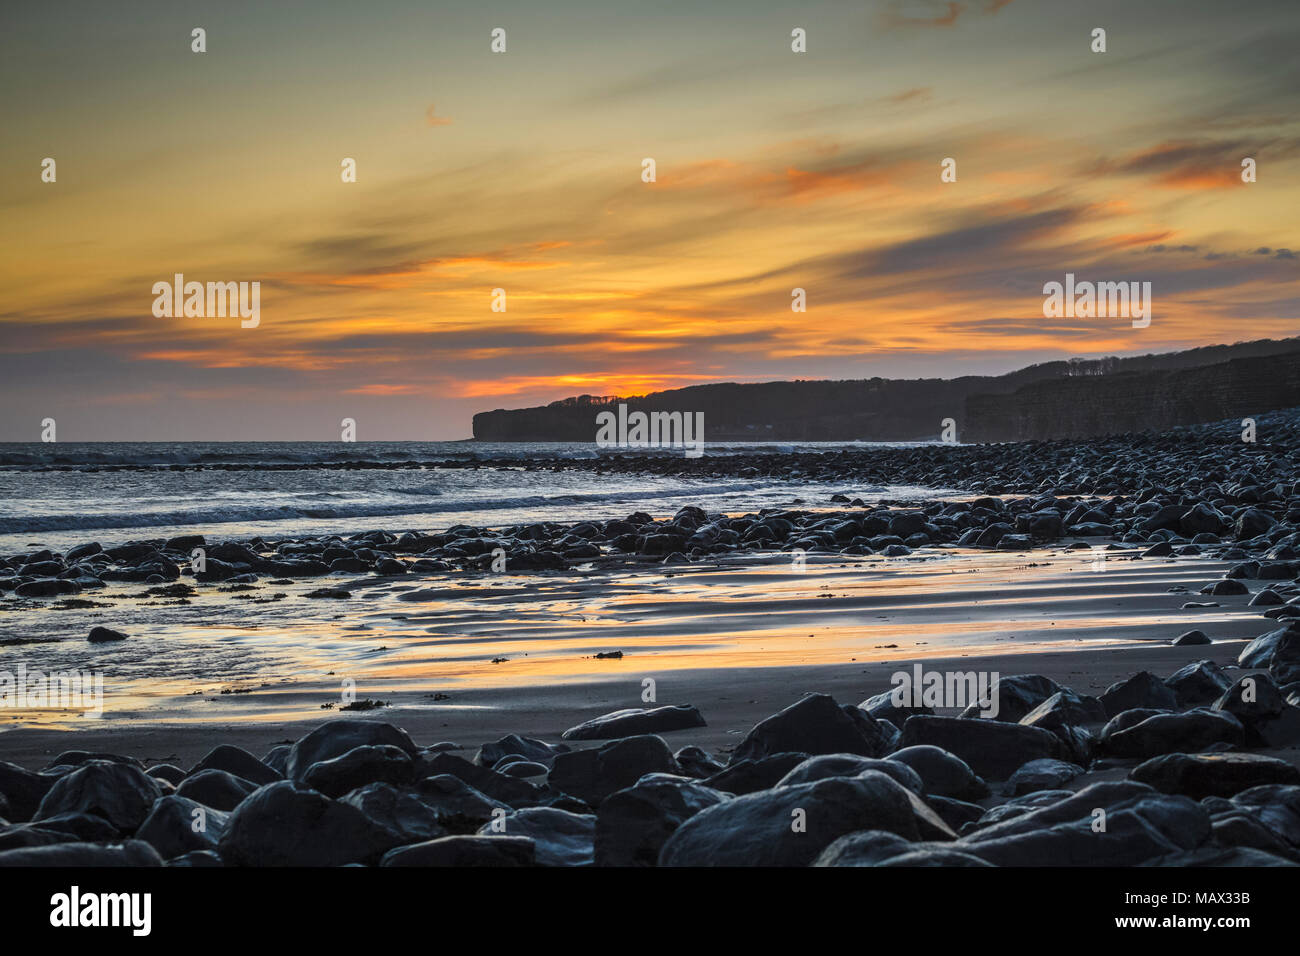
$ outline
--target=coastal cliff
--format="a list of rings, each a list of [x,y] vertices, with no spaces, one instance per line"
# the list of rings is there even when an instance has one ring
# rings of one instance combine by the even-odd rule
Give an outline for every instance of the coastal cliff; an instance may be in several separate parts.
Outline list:
[[[704,412],[707,441],[894,441],[938,439],[943,419],[955,419],[958,440],[982,442],[1088,436],[1148,430],[1254,414],[1300,404],[1296,380],[1300,367],[1300,338],[1280,341],[1268,340],[1125,358],[1075,359],[1038,364],[999,376],[966,376],[952,379],[809,381],[710,384],[629,397],[581,395],[533,408],[486,411],[473,416],[474,439],[499,442],[594,441],[596,414],[625,402],[631,412]]]

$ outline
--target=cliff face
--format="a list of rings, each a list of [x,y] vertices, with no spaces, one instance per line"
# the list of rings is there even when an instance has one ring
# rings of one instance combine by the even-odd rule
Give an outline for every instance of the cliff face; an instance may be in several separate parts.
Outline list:
[[[1007,395],[972,395],[967,401],[958,434],[963,442],[987,442],[1076,438],[1167,429],[1171,427],[1255,415],[1282,408],[1300,406],[1300,350],[1278,355],[1242,358],[1200,368],[1127,372],[1091,378],[1071,378],[1031,383]]]
[[[761,441],[904,440],[938,438],[943,418],[959,419],[967,397],[975,392],[1009,391],[1042,375],[1063,375],[1065,363],[1056,363],[1004,376],[902,381],[883,379],[818,382],[730,383],[692,387],[625,399],[582,396],[543,407],[478,413],[473,419],[474,439],[493,441],[594,441],[596,415],[625,401],[630,412],[704,412],[705,436],[710,441]]]
[[[1267,340],[1154,355],[1043,363],[1000,376],[969,376],[955,379],[814,381],[702,385],[627,398],[580,396],[538,407],[477,413],[473,420],[474,439],[485,441],[595,441],[597,414],[625,402],[630,411],[704,413],[705,438],[710,441],[772,441],[931,440],[939,438],[943,418],[955,418],[960,441],[997,441],[1044,437],[1070,437],[1145,430],[1220,419],[1238,414],[1231,402],[1239,398],[1243,415],[1300,404],[1284,385],[1286,373],[1272,369],[1294,368],[1300,355],[1300,338],[1278,342]],[[1227,366],[1235,369],[1187,377],[1184,372]],[[1266,363],[1235,368],[1235,361]]]

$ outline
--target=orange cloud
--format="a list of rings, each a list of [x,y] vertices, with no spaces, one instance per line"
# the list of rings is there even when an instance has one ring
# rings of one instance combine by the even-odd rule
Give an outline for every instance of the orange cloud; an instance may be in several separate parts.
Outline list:
[[[435,104],[431,103],[426,110],[426,125],[430,127],[436,127],[449,125],[453,122],[450,118],[435,116]]]
[[[627,372],[576,374],[549,376],[520,376],[464,382],[454,393],[460,397],[484,397],[513,395],[531,391],[563,389],[569,390],[566,394],[588,394],[632,396],[703,382],[716,380],[716,376],[704,375],[650,375]]]

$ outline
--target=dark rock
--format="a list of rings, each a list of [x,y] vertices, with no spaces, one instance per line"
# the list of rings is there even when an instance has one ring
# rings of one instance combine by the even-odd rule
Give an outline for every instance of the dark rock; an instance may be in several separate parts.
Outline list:
[[[674,758],[677,762],[685,775],[703,780],[725,770],[724,765],[695,745],[688,745],[680,749],[674,754]]]
[[[634,785],[611,794],[598,808],[595,836],[595,864],[602,866],[656,866],[663,845],[681,824],[703,810],[732,798],[698,781],[664,774],[650,774],[642,778]]]
[[[122,843],[106,845],[79,843],[67,843],[20,849],[16,849],[0,852],[0,867],[57,867],[68,868],[160,866],[164,863],[152,846],[140,840],[128,840]]]
[[[47,765],[46,771],[51,771],[57,768],[68,769],[81,766],[92,761],[107,762],[121,764],[143,770],[143,764],[136,758],[112,754],[81,751],[74,750],[62,752]]]
[[[911,852],[916,843],[892,832],[872,829],[853,832],[837,838],[825,848],[811,865],[818,867],[864,867],[875,866],[889,859]]]
[[[1113,717],[1124,711],[1141,708],[1158,709],[1172,709],[1177,707],[1177,700],[1173,692],[1159,678],[1147,671],[1142,671],[1127,679],[1113,684],[1099,697],[1107,717]]]
[[[19,597],[47,597],[80,592],[81,588],[79,584],[70,580],[54,578],[39,578],[16,585],[15,592]]]
[[[976,775],[966,762],[952,753],[932,745],[919,745],[905,748],[890,754],[887,759],[905,764],[918,773],[922,780],[924,794],[929,797],[938,796],[965,801],[979,800],[989,795],[989,788],[983,779]]]
[[[420,753],[405,732],[387,723],[355,719],[337,719],[321,725],[299,740],[292,746],[286,762],[286,777],[301,781],[312,764],[339,757],[356,747],[369,745],[378,746],[386,745],[395,746],[414,758]]]
[[[1247,586],[1237,579],[1224,579],[1219,581],[1209,583],[1200,589],[1200,593],[1215,596],[1235,596],[1249,593]]]
[[[257,758],[247,751],[233,745],[219,745],[211,750],[195,764],[189,773],[196,774],[209,769],[223,770],[229,773],[259,785],[275,782],[283,778],[283,773]]]
[[[1300,785],[1300,769],[1282,760],[1262,755],[1239,753],[1190,754],[1175,753],[1152,758],[1130,771],[1129,778],[1149,785],[1162,792],[1184,794],[1197,800],[1208,796],[1229,797],[1253,787],[1271,784]]]
[[[438,823],[453,833],[472,833],[498,815],[504,814],[508,809],[455,776],[444,774],[423,779],[415,788],[420,800],[435,811]]]
[[[156,801],[148,816],[137,831],[136,837],[150,844],[165,861],[193,851],[215,850],[228,821],[228,814],[209,808],[187,798],[175,795],[167,795]]]
[[[749,759],[731,763],[727,769],[704,780],[706,786],[731,794],[742,795],[772,788],[792,769],[804,761],[809,755],[802,753],[786,753],[773,755],[755,760]]]
[[[870,715],[855,706],[840,706],[829,695],[810,693],[794,704],[756,724],[732,753],[731,763],[765,757],[780,753],[801,752],[814,755],[819,754],[847,753],[873,757],[883,756],[886,748],[882,732]]]
[[[520,758],[507,758],[498,765],[498,772],[510,777],[521,778],[544,776],[551,770],[549,766]]]
[[[1029,761],[1042,758],[1062,759],[1068,756],[1065,747],[1057,736],[1046,730],[993,720],[927,716],[910,717],[904,726],[901,743],[904,748],[928,743],[954,754],[966,762],[972,770],[987,779],[1004,780]]]
[[[219,854],[213,851],[192,851],[167,861],[166,865],[170,867],[220,867],[224,866]]]
[[[176,795],[184,797],[220,811],[232,811],[246,798],[258,788],[257,784],[222,770],[210,769],[188,776],[176,790]]]
[[[1188,707],[1208,703],[1218,699],[1232,684],[1231,679],[1211,660],[1201,660],[1184,666],[1164,681],[1165,685],[1174,692],[1178,707]]]
[[[1267,674],[1254,674],[1241,676],[1213,705],[1213,709],[1232,714],[1246,726],[1280,715],[1286,704],[1276,686]]]
[[[556,753],[568,751],[567,747],[555,747],[543,741],[510,733],[494,742],[484,744],[475,755],[473,762],[477,765],[492,769],[506,757],[519,757],[549,767],[552,763]]]
[[[434,776],[444,774],[455,776],[495,801],[512,808],[537,805],[543,801],[546,795],[544,790],[531,782],[503,774],[474,764],[457,755],[445,752],[439,752],[432,755],[425,754],[419,762],[416,775]]]
[[[1058,683],[1040,675],[1012,675],[1001,677],[992,684],[986,697],[968,706],[959,716],[966,718],[980,718],[991,710],[996,702],[996,720],[1005,722],[1016,723],[1049,698],[1064,690]]]
[[[1157,714],[1103,739],[1103,748],[1111,756],[1147,758],[1173,752],[1203,751],[1217,744],[1240,746],[1245,738],[1243,725],[1233,716],[1224,712],[1198,708],[1179,714]]]
[[[1207,846],[1198,849],[1175,853],[1137,864],[1146,867],[1165,867],[1188,868],[1215,867],[1267,867],[1300,865],[1257,849],[1237,847]]]
[[[535,861],[535,848],[532,840],[518,836],[479,836],[461,835],[444,837],[427,842],[401,847],[386,854],[379,863],[383,867],[478,867],[533,866]]]
[[[542,866],[587,866],[593,864],[596,821],[596,815],[574,813],[550,807],[534,807],[512,811],[480,828],[479,835],[495,837],[499,835],[527,837],[533,841],[536,864]]]
[[[833,777],[854,777],[867,770],[872,770],[886,773],[906,788],[919,795],[923,793],[922,779],[916,771],[902,762],[883,759],[861,757],[849,754],[830,754],[810,757],[795,767],[778,782],[776,786],[786,786],[812,782]]]
[[[1248,728],[1249,733],[1265,747],[1276,748],[1293,748],[1300,747],[1300,707],[1287,704],[1275,718],[1257,721]]]
[[[1210,838],[1210,820],[1202,806],[1185,797],[1162,794],[1142,784],[1127,782],[1095,783],[1069,797],[963,836],[953,847],[1000,866],[1126,866],[1200,846]]]
[[[852,778],[831,778],[738,797],[701,811],[681,825],[662,847],[660,866],[802,866],[812,862],[835,839],[847,833],[870,828],[883,829],[913,841],[924,838],[951,839],[956,835],[920,798],[888,776],[873,770]]]
[[[655,734],[706,726],[704,719],[697,708],[687,705],[672,705],[649,709],[632,708],[616,711],[587,721],[565,731],[562,735],[563,739],[578,740],[612,739],[647,734]]]
[[[401,845],[431,840],[447,835],[437,810],[422,800],[419,795],[404,789],[400,790],[386,783],[371,783],[346,794],[338,802],[354,807],[375,823],[396,835],[395,843]]]
[[[647,773],[680,774],[680,769],[663,739],[654,735],[640,735],[608,743],[598,748],[557,755],[548,778],[550,785],[565,793],[571,794],[594,808],[613,792],[630,786]]]
[[[241,803],[230,816],[218,845],[220,857],[229,866],[338,866],[350,863],[374,863],[393,846],[394,835],[353,806],[332,800],[322,794],[286,780],[263,786]]]
[[[399,748],[387,745],[366,745],[357,747],[333,759],[321,761],[309,767],[302,780],[306,785],[328,796],[336,798],[367,784],[380,782],[399,785],[411,782],[415,774],[414,763],[409,755]]]
[[[1244,668],[1269,668],[1273,661],[1274,655],[1284,638],[1288,638],[1288,646],[1292,640],[1300,639],[1300,622],[1291,621],[1284,626],[1268,632],[1254,639],[1242,650],[1237,660],[1238,665]]]
[[[5,761],[0,761],[0,792],[8,806],[6,817],[12,821],[19,822],[30,820],[43,798],[56,781],[57,777],[39,774]]]
[[[985,812],[984,808],[976,804],[941,796],[927,795],[925,799],[927,803],[949,826],[955,832],[960,832],[964,826],[974,823],[983,817]]]
[[[170,764],[159,764],[145,770],[147,774],[157,779],[166,781],[174,786],[178,786],[186,777],[186,772],[178,767]]]
[[[39,821],[62,813],[88,813],[102,817],[124,834],[132,834],[146,818],[154,802],[162,793],[159,782],[134,766],[93,759],[55,782],[43,798],[32,819]]]
[[[1234,806],[1254,816],[1269,830],[1293,848],[1300,849],[1300,787],[1274,784],[1254,787],[1237,794],[1230,799]]]
[[[1039,759],[1023,764],[1008,780],[1006,786],[1007,793],[1012,796],[1020,796],[1030,793],[1048,790],[1059,790],[1076,777],[1085,772],[1083,768],[1072,763],[1053,759]]]
[[[93,643],[97,643],[112,642],[126,640],[128,636],[124,633],[101,626],[95,626],[89,631],[88,640]]]
[[[888,720],[897,726],[901,726],[908,717],[918,715],[933,715],[933,708],[927,706],[901,705],[896,703],[894,691],[890,690],[871,697],[861,702],[858,706],[877,721]]]
[[[1193,629],[1183,633],[1171,641],[1172,646],[1208,645],[1212,643],[1212,640],[1200,630]]]

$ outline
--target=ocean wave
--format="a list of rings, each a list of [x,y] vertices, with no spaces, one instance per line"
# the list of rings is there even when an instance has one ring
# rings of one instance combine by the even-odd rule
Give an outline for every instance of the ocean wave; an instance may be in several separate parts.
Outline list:
[[[571,493],[517,495],[506,497],[452,497],[432,491],[404,491],[424,497],[439,497],[438,501],[401,502],[364,500],[333,504],[320,502],[287,504],[229,504],[179,509],[131,511],[129,503],[122,512],[79,514],[25,514],[0,516],[0,534],[80,530],[164,527],[191,527],[219,524],[335,519],[340,520],[478,511],[531,510],[536,513],[535,521],[554,520],[545,510],[549,507],[627,501],[629,511],[644,507],[652,502],[687,498],[703,502],[712,497],[753,491],[766,485],[752,482],[717,484],[647,491],[627,490],[591,494]]]
[[[657,449],[597,448],[594,443],[570,442],[485,443],[469,442],[390,442],[350,443],[334,442],[80,443],[0,443],[0,470],[72,470],[86,468],[164,469],[174,467],[231,468],[245,470],[351,466],[400,468],[450,462],[508,463],[517,460],[591,459],[619,455],[669,456],[682,454],[681,449]],[[914,445],[919,443],[821,442],[710,442],[705,445],[706,456],[773,453],[820,452],[875,446]]]

